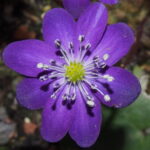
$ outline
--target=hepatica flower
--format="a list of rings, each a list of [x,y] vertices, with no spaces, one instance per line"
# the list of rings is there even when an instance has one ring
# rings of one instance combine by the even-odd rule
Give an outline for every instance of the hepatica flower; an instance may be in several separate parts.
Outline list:
[[[52,142],[56,142],[60,140],[68,133],[77,144],[82,147],[88,147],[94,144],[99,135],[102,121],[101,103],[109,107],[123,108],[133,102],[140,93],[140,85],[137,79],[129,72],[121,68],[111,66],[114,64],[128,52],[134,41],[134,37],[131,29],[125,23],[119,23],[111,25],[107,25],[107,11],[103,4],[97,3],[93,3],[80,17],[76,23],[68,12],[60,8],[53,9],[47,12],[44,18],[43,25],[43,33],[44,41],[36,40],[25,40],[12,43],[5,48],[3,55],[3,59],[6,65],[22,75],[26,76],[19,84],[17,87],[17,101],[23,106],[29,109],[38,109],[43,108],[41,130],[41,134],[45,140]]]
[[[78,18],[84,9],[88,7],[91,3],[91,0],[63,0],[63,4],[66,9],[76,18]],[[111,5],[113,4],[117,4],[119,0],[97,0],[100,2]]]

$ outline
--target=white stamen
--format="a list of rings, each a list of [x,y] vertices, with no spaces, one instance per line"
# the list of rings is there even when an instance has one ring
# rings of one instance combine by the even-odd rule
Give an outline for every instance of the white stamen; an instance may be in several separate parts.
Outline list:
[[[109,95],[104,95],[104,100],[107,102],[109,102],[111,99]]]
[[[92,107],[96,106],[95,105],[94,101],[90,100],[89,100],[86,102],[88,106]]]
[[[49,79],[57,77],[64,77],[64,74],[62,73],[53,72],[49,75],[48,76]]]
[[[52,99],[56,99],[56,93],[54,93],[50,96]]]
[[[49,68],[50,67],[46,64],[44,64],[43,67],[44,70],[48,70]]]
[[[95,98],[91,97],[85,88],[80,82],[78,85],[78,86],[82,94],[86,100],[87,105],[91,107],[94,107],[95,106],[94,99]]]
[[[62,96],[63,100],[68,100],[72,99],[71,94],[72,83],[68,84],[70,85],[66,85],[67,87],[66,86],[66,91],[64,95]]]
[[[60,51],[62,53],[63,57],[67,63],[68,65],[70,61],[70,56],[66,50],[61,44],[61,41],[58,39],[57,38],[54,42]]]
[[[100,68],[98,69],[102,68],[105,68],[106,67],[106,63],[104,62],[95,62],[95,67]]]
[[[100,93],[101,95],[105,96],[103,92],[98,88],[96,84],[92,84],[87,80],[86,79],[84,80],[91,88],[92,89],[93,89]]]
[[[78,40],[81,42],[85,41],[84,40],[84,35],[79,35]]]
[[[109,54],[105,54],[104,53],[103,58],[105,61],[109,58]]]
[[[87,67],[85,68],[87,72],[88,71],[92,71],[96,68],[93,66],[94,67],[90,66],[92,67]]]
[[[57,90],[53,93],[52,94],[50,97],[54,99],[56,99],[57,95],[56,97],[57,94],[60,90],[62,88],[66,85],[66,81],[64,81]]]
[[[93,62],[92,62],[88,63],[89,64],[84,63],[84,68],[87,68],[94,67],[94,66]]]
[[[99,75],[98,74],[91,71],[90,73],[90,71],[86,71],[85,74],[88,75],[92,75],[98,77]]]
[[[74,101],[76,98],[76,87],[77,86],[73,85],[73,92],[71,100]]]
[[[46,75],[42,75],[44,76],[40,76],[39,79],[42,81],[46,81],[48,78],[48,76]]]
[[[98,79],[100,77],[91,75],[86,75],[86,78],[89,79]]]
[[[49,69],[49,66],[45,64],[41,63],[38,63],[37,66],[37,68],[45,70]]]
[[[56,63],[56,61],[55,60],[51,60],[48,62],[52,65],[55,65]]]
[[[60,86],[60,84],[58,83],[54,83],[53,86],[55,88],[59,88]]]
[[[62,98],[64,101],[67,100],[67,94],[65,93],[62,97]]]
[[[86,94],[87,97],[89,95],[85,88],[84,87],[80,82],[78,85],[81,92],[81,93]]]
[[[57,38],[54,42],[56,45],[60,47],[61,45],[61,41],[58,39]]]
[[[69,45],[69,51],[71,55],[71,60],[74,60],[74,49],[73,42],[70,42]]]
[[[90,43],[87,43],[85,46],[80,46],[80,49],[82,49],[80,50],[80,57],[79,57],[79,61],[83,61],[84,58],[87,52],[90,49],[91,45]],[[85,50],[83,51],[83,50]],[[83,48],[83,49],[82,48]],[[82,51],[81,50],[82,50]]]
[[[93,59],[94,62],[99,62],[100,59],[99,56],[95,56]]]
[[[65,72],[65,70],[63,66],[53,66],[41,63],[38,63],[37,66],[37,68],[45,70],[52,70],[63,73]]]
[[[43,63],[38,63],[37,66],[37,68],[41,69],[42,67],[43,69]]]
[[[76,94],[74,93],[73,92],[71,100],[74,101],[76,98]]]
[[[110,82],[112,82],[114,79],[115,78],[109,75],[104,75],[103,78],[106,79]]]
[[[74,45],[73,47],[73,42],[70,42],[69,44],[69,48],[72,49],[73,49]]]
[[[85,49],[88,50],[91,48],[91,44],[89,43],[88,42],[85,46]]]
[[[97,85],[90,83],[88,80],[84,79],[84,81],[92,88],[90,89],[96,90],[97,89]]]

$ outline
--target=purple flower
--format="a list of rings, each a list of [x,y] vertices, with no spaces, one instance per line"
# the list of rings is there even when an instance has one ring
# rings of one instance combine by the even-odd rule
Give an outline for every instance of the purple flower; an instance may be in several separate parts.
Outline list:
[[[63,0],[63,4],[65,8],[66,9],[76,18],[78,18],[80,15],[84,10],[86,8],[90,5],[91,1],[89,0]],[[118,2],[118,0],[97,0],[99,1],[110,5],[115,4],[119,3]]]
[[[112,67],[112,65],[119,61],[123,56],[127,54],[131,46],[134,42],[134,36],[132,31],[125,23],[119,23],[111,25],[107,25],[107,11],[103,4],[97,3],[93,3],[88,10],[82,14],[77,22],[75,22],[71,15],[63,9],[59,8],[53,9],[47,12],[44,18],[43,25],[43,31],[44,41],[36,40],[26,40],[12,43],[5,48],[3,55],[3,59],[6,65],[21,74],[26,76],[17,87],[17,99],[20,104],[30,109],[38,109],[43,108],[42,122],[41,129],[41,134],[45,140],[52,142],[56,142],[62,139],[68,132],[72,139],[76,141],[76,143],[82,147],[88,147],[94,144],[99,135],[102,121],[101,103],[102,103],[109,107],[113,107],[120,108],[125,107],[132,103],[140,93],[140,85],[136,77],[135,77],[129,72],[118,67]]]

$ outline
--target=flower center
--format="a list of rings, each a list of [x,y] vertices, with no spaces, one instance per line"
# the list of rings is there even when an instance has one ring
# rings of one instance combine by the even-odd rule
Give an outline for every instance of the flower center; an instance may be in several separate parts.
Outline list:
[[[49,71],[45,74],[43,74],[38,78],[42,81],[45,81],[50,79],[52,82],[52,86],[53,90],[50,97],[55,100],[63,89],[62,98],[63,100],[68,102],[76,100],[78,92],[78,91],[82,94],[83,98],[88,106],[90,107],[94,107],[95,106],[95,102],[94,101],[95,97],[93,95],[92,97],[93,90],[103,96],[103,97],[106,102],[110,102],[111,100],[111,96],[110,98],[109,94],[106,89],[104,91],[99,88],[99,84],[104,84],[109,82],[113,82],[115,78],[112,76],[108,74],[102,73],[100,72],[107,66],[106,64],[106,60],[109,59],[109,54],[105,54],[101,57],[95,55],[91,56],[91,60],[86,59],[88,60],[85,61],[85,57],[88,57],[87,52],[91,52],[91,45],[92,44],[88,43],[84,45],[83,40],[84,42],[84,35],[80,35],[78,39],[80,43],[79,50],[77,57],[74,56],[74,46],[72,42],[69,42],[69,47],[67,51],[63,46],[61,40],[57,39],[54,42],[57,49],[61,54],[61,58],[65,59],[66,64],[58,62],[52,58],[49,62],[49,64],[45,64],[41,62],[37,63],[37,68],[41,69],[44,71]],[[88,90],[90,88],[92,91]],[[80,63],[83,62],[85,63]]]
[[[74,83],[79,82],[77,81],[83,80],[83,79],[85,75],[85,70],[82,64],[78,62],[71,62],[70,65],[66,66],[65,67],[66,70],[65,75],[69,80],[70,81]]]

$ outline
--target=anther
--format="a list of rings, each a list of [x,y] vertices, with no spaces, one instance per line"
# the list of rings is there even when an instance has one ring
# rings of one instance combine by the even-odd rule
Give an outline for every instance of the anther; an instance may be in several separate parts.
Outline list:
[[[58,83],[56,83],[52,86],[55,88],[59,88],[60,86],[60,84]]]
[[[45,70],[49,69],[49,66],[45,64],[41,63],[38,63],[37,66],[37,68]]]
[[[114,79],[115,78],[109,75],[104,75],[103,78],[106,79],[110,82],[112,82]]]
[[[87,101],[86,102],[88,106],[93,107],[95,106],[95,104],[93,100],[93,97],[92,97],[88,95],[87,96]]]
[[[80,48],[82,51],[85,50],[85,46],[83,44]]]
[[[93,84],[91,84],[91,89],[96,90],[97,89],[97,85]]]
[[[70,99],[74,101],[76,98],[76,94],[74,92],[71,97],[72,98]]]
[[[95,56],[93,59],[93,64],[94,62],[95,67],[99,69],[102,68],[102,69],[106,67],[106,63],[103,61],[109,58],[109,55],[107,54],[106,53],[103,57],[104,60],[100,60],[99,56]]]
[[[61,43],[62,42],[58,39],[57,38],[54,42],[58,49],[59,47],[60,49]]]
[[[85,49],[88,50],[91,48],[91,44],[89,43],[85,45]]]
[[[83,35],[79,35],[78,40],[81,42],[83,42],[85,38],[85,36]]]
[[[106,67],[106,63],[104,62],[100,62],[99,64],[99,68],[105,68]]]
[[[90,100],[86,101],[87,105],[91,107],[94,107],[95,105],[94,101]]]
[[[72,100],[72,96],[69,94],[66,93],[62,96],[63,100]]]
[[[69,48],[72,49],[74,48],[73,43],[74,42],[70,42],[69,44]]]
[[[82,61],[85,57],[87,53],[91,46],[91,44],[89,43],[85,45],[81,45],[83,46],[80,45],[80,54],[79,60]]]
[[[55,60],[51,60],[49,61],[51,65],[56,65],[56,61]]]
[[[99,60],[99,56],[94,56],[93,58],[93,62],[98,62]]]
[[[72,87],[73,88],[72,91],[72,97],[71,99],[73,102],[76,98],[76,88],[74,84]]]
[[[38,67],[39,69],[43,68],[44,64],[42,63],[38,63],[37,65],[37,69]]]
[[[102,68],[102,69],[106,67],[106,63],[104,62],[95,62],[94,65],[95,63],[95,67],[99,69]]]
[[[104,95],[104,100],[107,102],[109,102],[111,99],[109,95]]]
[[[69,100],[73,99],[72,98],[72,97],[69,93],[67,96],[68,101]]]
[[[54,93],[50,96],[52,99],[56,99],[56,93]]]
[[[59,50],[63,56],[63,57],[67,63],[68,64],[69,64],[70,58],[69,59],[68,54],[65,48],[61,45],[61,41],[58,39],[57,38],[54,42],[56,46]]]
[[[111,100],[109,96],[109,95],[106,94],[105,96],[104,93],[96,86],[98,85],[92,84],[87,80],[84,80],[91,88],[92,89],[96,90],[98,92],[102,95],[104,96],[105,101],[110,101]]]
[[[103,56],[103,60],[105,60],[105,61],[109,58],[109,54],[104,54]]]
[[[92,101],[93,99],[94,98],[88,95],[87,96],[88,101]]]
[[[65,93],[62,97],[63,100],[67,100],[67,94]]]
[[[93,84],[88,81],[89,80],[84,79],[85,82],[89,85],[91,89],[96,90],[98,89],[96,84]]]
[[[45,64],[44,63],[43,68],[44,70],[48,70],[49,68],[49,66]]]
[[[91,107],[94,107],[95,106],[94,99],[95,98],[91,97],[83,85],[81,83],[79,84],[78,85],[78,86],[81,92],[86,100],[86,104]]]
[[[48,76],[46,75],[42,75],[44,76],[40,76],[39,79],[42,81],[46,81],[48,78]]]
[[[63,82],[60,86],[56,91],[54,91],[50,97],[54,99],[56,99],[57,96],[56,95],[60,90],[66,83],[67,82]]]

